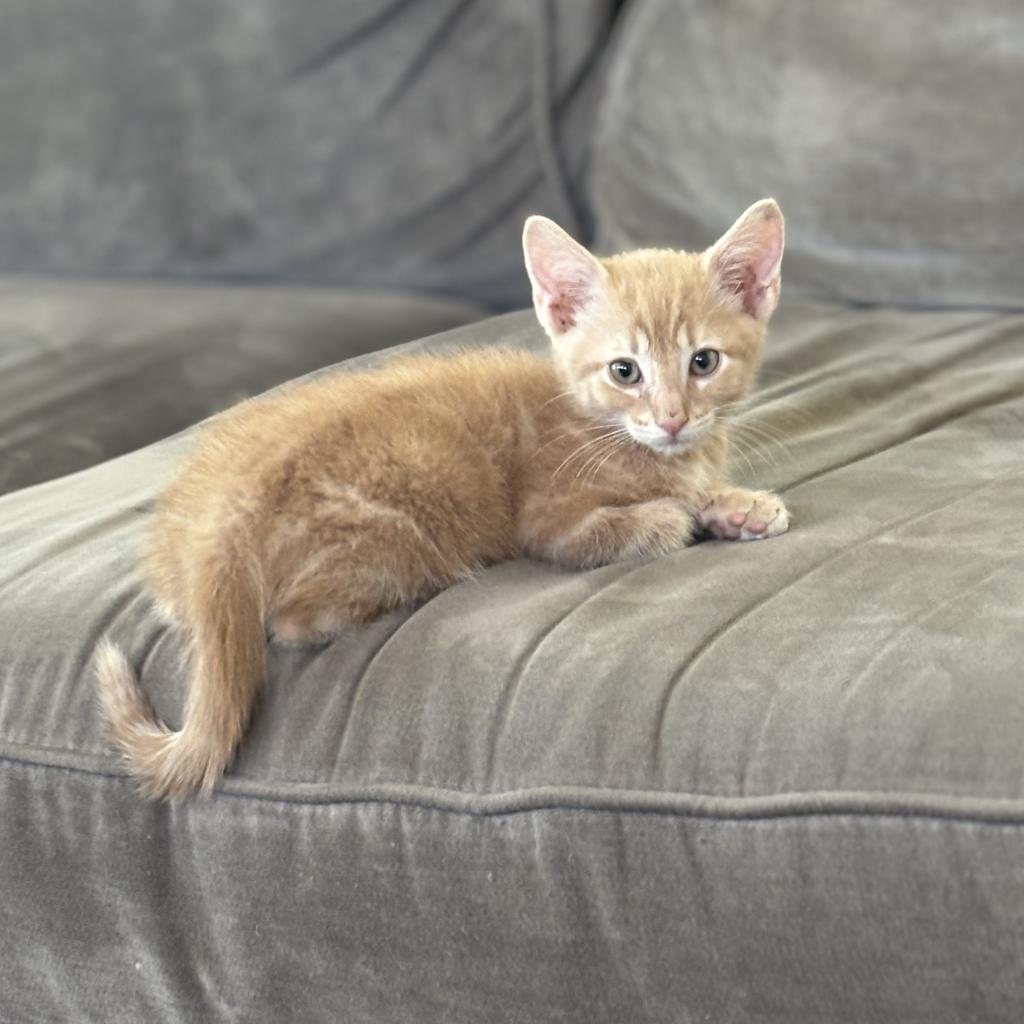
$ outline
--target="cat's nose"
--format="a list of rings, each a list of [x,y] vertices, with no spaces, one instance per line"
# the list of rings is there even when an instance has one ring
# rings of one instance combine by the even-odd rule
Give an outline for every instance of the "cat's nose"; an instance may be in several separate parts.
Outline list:
[[[672,439],[676,438],[681,429],[685,426],[688,421],[688,416],[677,412],[662,420],[658,420],[658,426],[668,434]]]

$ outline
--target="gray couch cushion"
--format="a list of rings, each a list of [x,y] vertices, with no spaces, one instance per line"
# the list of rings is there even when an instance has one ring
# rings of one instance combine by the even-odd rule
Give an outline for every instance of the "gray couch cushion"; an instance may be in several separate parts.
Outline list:
[[[9,0],[0,42],[0,271],[270,278],[438,290],[509,305],[529,301],[517,245],[524,216],[542,211],[579,228],[576,187],[584,157],[601,52],[615,5],[612,1],[487,0],[371,0],[279,2],[272,0]]]
[[[738,476],[784,490],[796,521],[788,536],[755,545],[703,544],[669,557],[574,574],[527,562],[510,563],[320,649],[273,649],[267,694],[236,767],[211,799],[172,807],[141,803],[102,739],[88,658],[106,631],[126,646],[162,716],[181,720],[180,639],[157,620],[135,574],[135,555],[152,500],[192,441],[189,433],[74,476],[0,498],[0,908],[0,1019],[337,1021],[356,1024],[741,1021],[933,1024],[1021,1020],[1024,874],[1024,553],[1013,525],[1024,500],[1024,317],[972,313],[914,314],[783,304],[773,328],[763,394],[746,423],[787,440]],[[528,313],[463,328],[428,344],[541,342]]]
[[[1023,308],[1022,270],[1024,133],[1020,124],[1020,98],[1024,93],[1024,6],[1015,0],[966,5],[953,0],[794,2],[782,0],[645,0],[628,8],[610,74],[595,145],[593,191],[602,243],[610,250],[654,243],[700,247],[713,241],[739,210],[764,195],[775,195],[787,215],[786,288],[825,298],[926,306],[979,305]]]
[[[479,319],[480,309],[463,302],[398,293],[297,288],[222,287],[131,283],[75,283],[0,277],[0,493],[73,472],[164,438],[250,395],[321,366]]]

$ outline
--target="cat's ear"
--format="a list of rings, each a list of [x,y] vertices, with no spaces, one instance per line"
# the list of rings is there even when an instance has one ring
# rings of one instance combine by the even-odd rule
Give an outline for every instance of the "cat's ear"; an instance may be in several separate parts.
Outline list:
[[[781,267],[784,245],[784,219],[775,199],[761,199],[743,213],[725,235],[705,253],[705,258],[719,290],[738,304],[743,311],[760,320],[767,321],[778,303],[781,281]]]
[[[565,333],[575,327],[602,292],[606,273],[599,261],[554,222],[544,217],[534,215],[526,220],[523,236],[523,245],[526,266],[532,286],[534,306],[541,324],[552,337]]]

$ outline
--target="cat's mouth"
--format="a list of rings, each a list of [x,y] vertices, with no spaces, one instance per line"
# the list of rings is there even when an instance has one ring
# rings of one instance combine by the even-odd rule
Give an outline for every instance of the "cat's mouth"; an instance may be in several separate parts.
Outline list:
[[[673,455],[682,453],[692,447],[699,438],[695,435],[680,435],[675,438],[671,438],[666,435],[657,436],[653,434],[630,431],[633,440],[644,447],[664,455]]]
[[[674,437],[661,430],[653,431],[649,429],[639,428],[631,425],[627,428],[634,441],[660,454],[668,456],[680,454],[696,446],[703,438],[707,424],[706,417],[697,421]]]
[[[679,436],[674,439],[667,438],[669,437],[644,439],[640,442],[653,450],[666,455],[678,454],[692,447],[697,441],[697,436],[685,437]]]

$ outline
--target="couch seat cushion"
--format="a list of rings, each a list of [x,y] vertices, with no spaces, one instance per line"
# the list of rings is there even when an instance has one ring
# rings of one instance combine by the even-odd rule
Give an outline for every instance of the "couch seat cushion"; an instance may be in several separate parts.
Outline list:
[[[790,304],[779,312],[738,478],[783,490],[795,518],[790,534],[763,544],[704,543],[668,557],[577,573],[515,561],[321,648],[272,650],[267,693],[235,767],[212,798],[172,807],[141,802],[102,738],[88,659],[104,632],[125,645],[161,715],[174,724],[181,716],[180,640],[157,619],[135,573],[136,551],[153,499],[193,440],[190,432],[67,478],[0,499],[0,770],[6,934],[28,936],[0,959],[0,1017],[62,1017],[73,1008],[96,1019],[227,1019],[241,1007],[247,1020],[295,1019],[368,1021],[933,1021],[1018,1020],[1024,997],[1018,954],[1024,939],[1024,552],[1014,523],[1024,500],[1024,317],[981,313],[911,313]],[[542,343],[525,312],[457,330],[425,345]],[[52,937],[55,962],[31,952]]]
[[[0,494],[72,472],[162,439],[248,396],[319,367],[479,319],[480,308],[453,300],[389,291],[199,285],[128,282],[82,282],[0,277]]]

